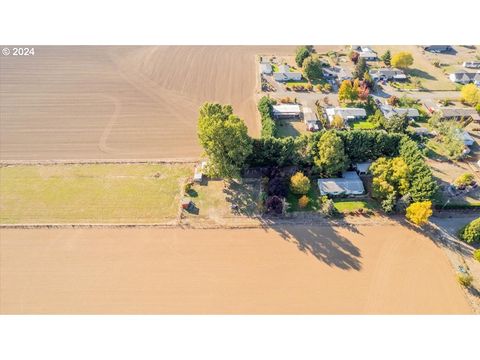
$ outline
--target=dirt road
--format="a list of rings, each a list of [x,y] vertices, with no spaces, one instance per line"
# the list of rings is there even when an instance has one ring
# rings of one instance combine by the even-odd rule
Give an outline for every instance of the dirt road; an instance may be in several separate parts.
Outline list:
[[[400,225],[332,227],[326,225],[316,227],[294,226],[259,229],[226,230],[142,229],[86,229],[0,230],[0,312],[6,314],[16,313],[101,314],[353,314],[361,313],[428,314],[463,314],[472,313],[444,254],[432,241]]]
[[[256,84],[255,55],[259,53],[291,53],[294,47],[198,46],[41,46],[35,48],[35,56],[0,56],[0,160],[115,159],[197,159],[201,151],[197,140],[196,129],[199,106],[206,101],[217,101],[233,105],[235,113],[244,119],[252,136],[260,133],[254,93]]]

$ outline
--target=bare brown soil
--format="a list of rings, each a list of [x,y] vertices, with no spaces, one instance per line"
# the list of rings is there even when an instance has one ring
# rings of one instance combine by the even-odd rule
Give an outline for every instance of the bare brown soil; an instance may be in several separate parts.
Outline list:
[[[216,101],[232,104],[235,112],[245,120],[252,135],[260,133],[255,102],[256,75],[255,54],[260,53],[290,54],[295,47],[205,46],[126,46],[121,47],[89,46],[35,46],[35,56],[24,57],[0,56],[0,160],[114,159],[196,159],[202,152],[197,141],[196,126],[199,106],[206,101]]]
[[[466,314],[472,312],[444,254],[431,240],[401,225],[392,225],[335,227],[323,226],[287,226],[261,229],[221,230],[197,230],[148,228],[140,229],[42,229],[28,230],[0,229],[0,312],[4,314],[59,313],[126,314],[357,314]]]

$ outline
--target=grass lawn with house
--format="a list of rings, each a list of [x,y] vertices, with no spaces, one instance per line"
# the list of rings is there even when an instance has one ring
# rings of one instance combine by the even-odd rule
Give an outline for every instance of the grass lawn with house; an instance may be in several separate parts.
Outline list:
[[[37,223],[157,223],[175,220],[178,210],[182,184],[186,178],[193,174],[193,165],[176,164],[83,164],[81,165],[39,165],[5,166],[0,168],[0,191],[2,200],[0,206],[0,222],[4,224]]]

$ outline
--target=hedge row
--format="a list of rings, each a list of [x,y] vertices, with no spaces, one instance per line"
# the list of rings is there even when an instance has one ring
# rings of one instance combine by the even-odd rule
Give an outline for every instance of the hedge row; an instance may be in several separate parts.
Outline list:
[[[277,129],[275,121],[273,119],[272,109],[272,105],[276,103],[275,100],[271,99],[265,96],[260,99],[258,105],[258,109],[260,113],[261,117],[261,123],[262,127],[261,132],[261,137],[266,138],[275,137],[277,133]]]

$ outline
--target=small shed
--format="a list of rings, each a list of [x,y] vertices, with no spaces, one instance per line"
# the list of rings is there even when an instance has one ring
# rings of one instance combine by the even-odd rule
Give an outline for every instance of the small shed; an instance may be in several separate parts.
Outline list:
[[[192,200],[186,197],[182,199],[181,203],[182,209],[189,210],[192,205]]]
[[[370,166],[371,166],[372,162],[360,162],[362,163],[357,163],[355,166],[356,170],[359,175],[364,175],[368,174]]]

